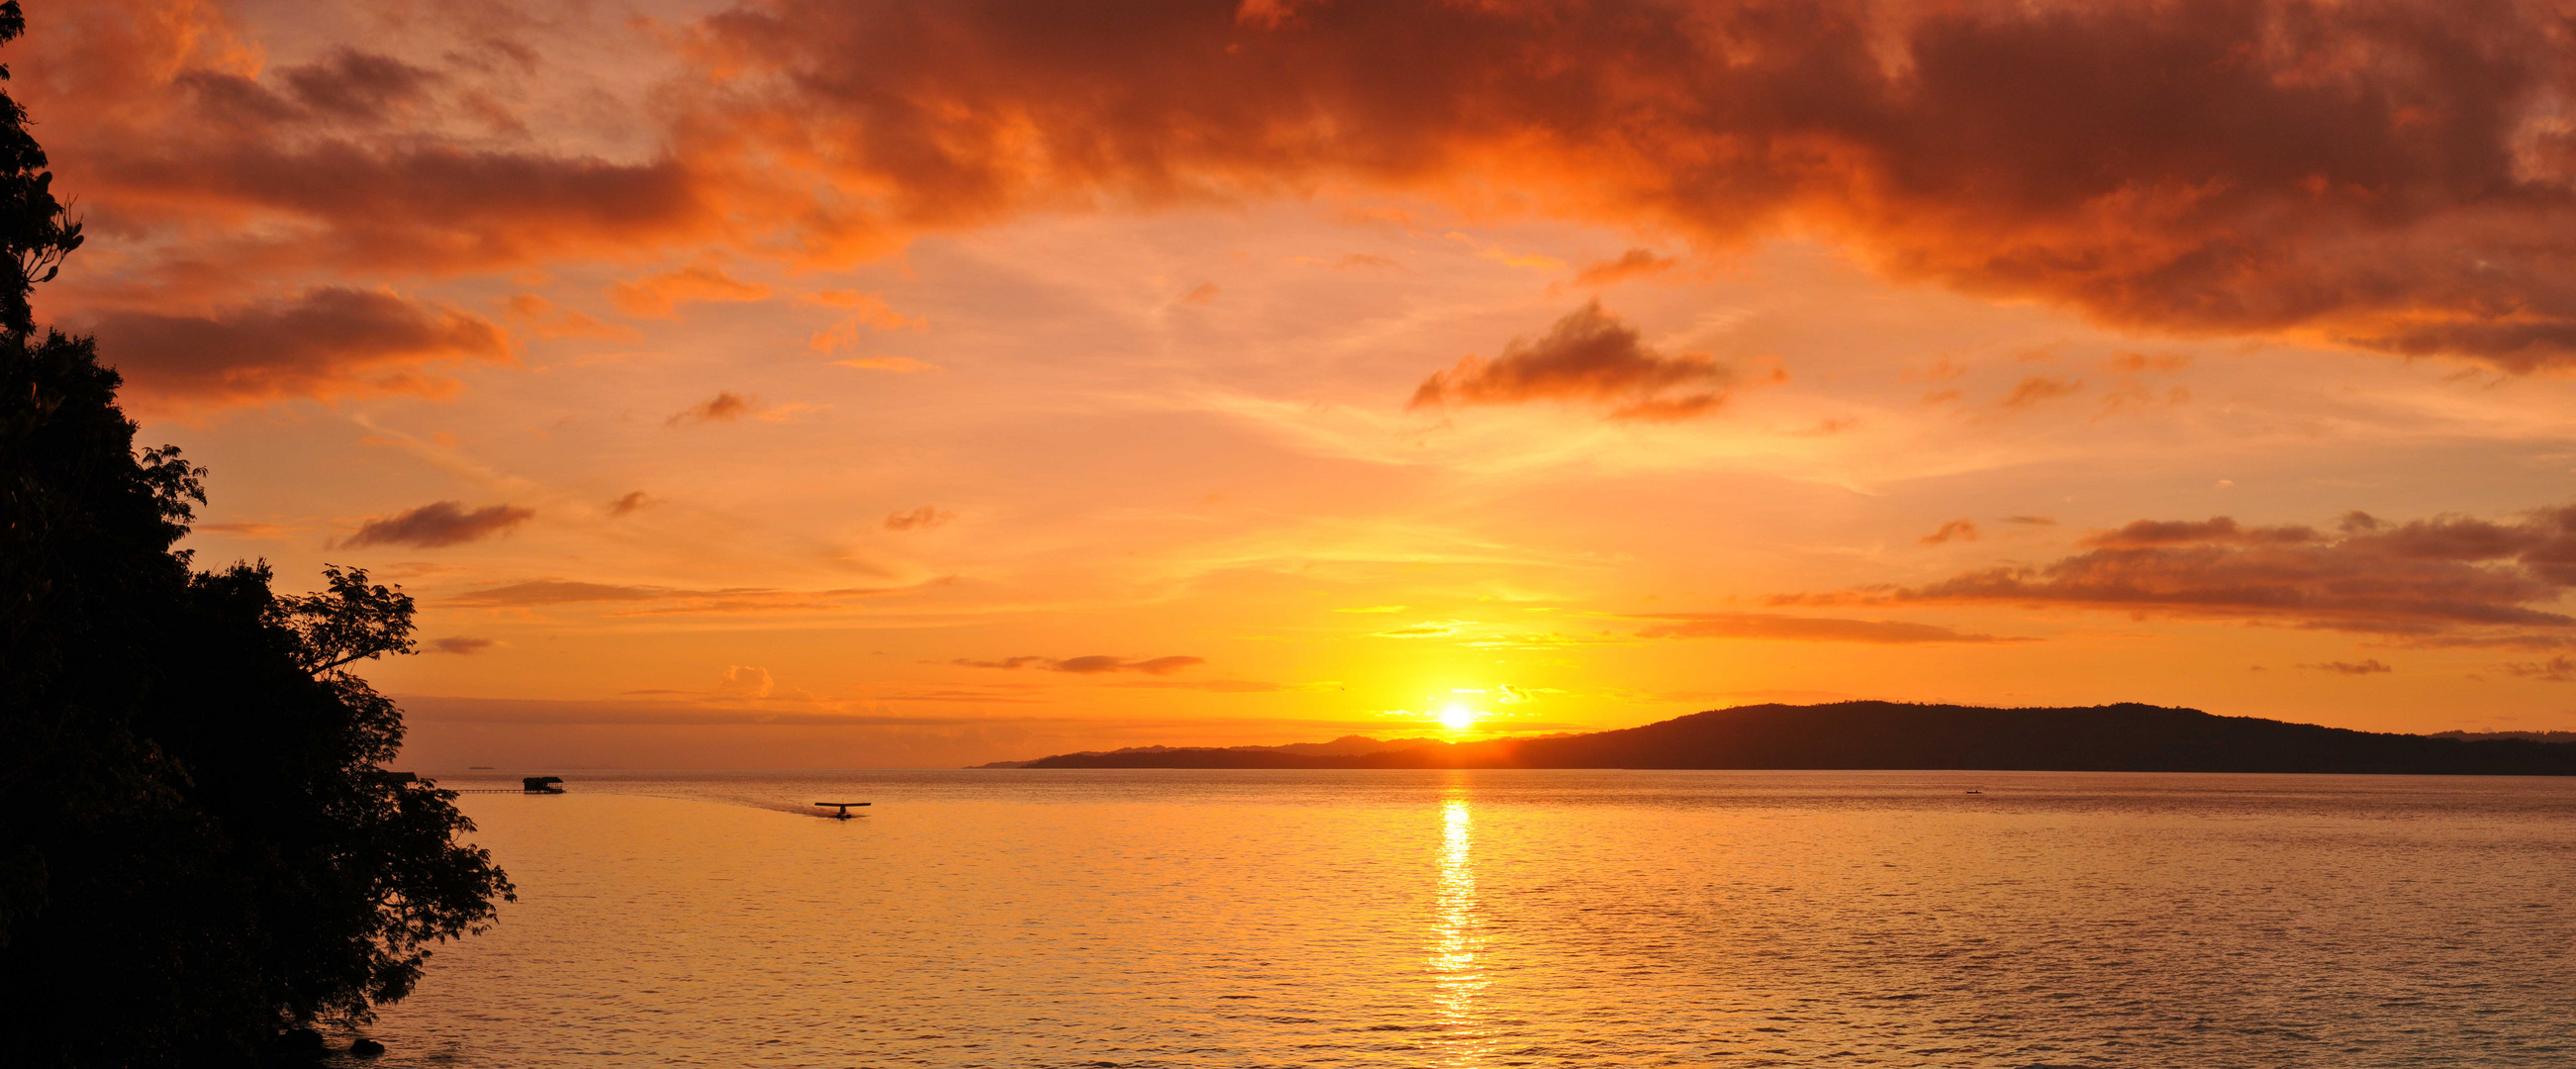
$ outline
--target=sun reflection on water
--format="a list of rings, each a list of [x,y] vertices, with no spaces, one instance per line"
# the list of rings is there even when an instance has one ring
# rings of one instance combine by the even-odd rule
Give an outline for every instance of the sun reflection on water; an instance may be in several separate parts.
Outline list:
[[[1490,1040],[1482,1000],[1490,981],[1483,961],[1486,940],[1477,892],[1473,850],[1474,826],[1471,806],[1462,789],[1453,788],[1443,805],[1443,837],[1439,860],[1435,921],[1427,967],[1433,978],[1433,1001],[1447,1040],[1447,1064],[1462,1066],[1480,1064]]]

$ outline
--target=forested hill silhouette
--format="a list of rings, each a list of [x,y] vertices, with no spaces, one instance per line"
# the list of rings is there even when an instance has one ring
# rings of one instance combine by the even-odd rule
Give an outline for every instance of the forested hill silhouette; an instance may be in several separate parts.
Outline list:
[[[2366,732],[2131,703],[2075,708],[1993,708],[1858,701],[1806,706],[1762,704],[1704,712],[1629,729],[1532,739],[1421,745],[1364,754],[1323,755],[1236,749],[1171,749],[1058,755],[1026,763],[1029,768],[1305,768],[1966,769],[1982,770],[2576,775],[2576,745],[2513,739],[2475,740]]]

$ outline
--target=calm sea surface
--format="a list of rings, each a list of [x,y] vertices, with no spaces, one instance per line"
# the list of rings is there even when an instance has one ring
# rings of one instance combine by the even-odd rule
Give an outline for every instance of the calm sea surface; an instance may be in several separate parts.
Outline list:
[[[1968,1066],[2576,1066],[2576,781],[2486,778],[1981,773],[992,771],[569,775],[565,796],[467,795],[460,801],[521,891],[493,931],[440,950],[420,991],[370,1028],[399,1066]],[[812,800],[873,800],[863,819],[816,820]]]

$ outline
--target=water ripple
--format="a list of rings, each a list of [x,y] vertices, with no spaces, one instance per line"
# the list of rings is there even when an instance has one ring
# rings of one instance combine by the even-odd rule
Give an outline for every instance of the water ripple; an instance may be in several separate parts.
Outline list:
[[[1634,1066],[2560,1066],[2575,1062],[2564,1028],[2576,1015],[2576,923],[2559,904],[2576,852],[2576,784],[2554,780],[1940,773],[974,771],[918,773],[573,776],[567,796],[468,795],[462,800],[523,892],[493,932],[441,950],[419,992],[373,1027],[396,1066]],[[862,820],[807,820],[814,797],[874,797]]]

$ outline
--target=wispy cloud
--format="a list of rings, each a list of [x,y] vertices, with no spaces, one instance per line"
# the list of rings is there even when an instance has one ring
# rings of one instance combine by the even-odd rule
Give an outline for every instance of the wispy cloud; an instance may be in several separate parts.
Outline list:
[[[2508,523],[2454,515],[2392,524],[2363,513],[2346,514],[2334,534],[2304,525],[2246,525],[2224,516],[2195,521],[2140,521],[2084,536],[2086,551],[2043,564],[1990,567],[1921,586],[1830,595],[1789,595],[1775,603],[2052,604],[2125,612],[2268,619],[2295,626],[2392,635],[2422,645],[2551,645],[2566,641],[2576,620],[2555,608],[2576,577],[2576,505],[2536,510]]]
[[[365,520],[354,533],[337,544],[351,548],[398,545],[419,548],[444,548],[503,534],[534,517],[534,510],[508,505],[493,505],[468,511],[458,501],[439,501],[390,516]]]
[[[1032,667],[1047,671],[1088,675],[1124,672],[1138,672],[1150,675],[1165,675],[1206,663],[1203,657],[1176,655],[1145,659],[1134,659],[1105,655],[1090,655],[1059,659],[1030,655],[1023,655],[993,660],[957,659],[949,662],[958,666],[1001,669]]]
[[[672,415],[665,422],[672,427],[716,422],[733,422],[754,411],[759,399],[736,394],[730,391],[721,391],[714,397]]]
[[[2081,381],[2070,381],[2047,376],[2033,376],[2022,379],[1999,400],[1998,407],[2009,411],[2024,409],[2049,401],[2070,396],[2082,390],[2084,385]]]
[[[897,531],[926,530],[942,526],[956,518],[957,514],[928,505],[923,505],[911,510],[889,513],[882,523],[887,530]]]
[[[192,530],[232,535],[243,538],[267,540],[284,537],[298,529],[277,524],[249,521],[234,522],[200,522],[192,525]]]
[[[1212,693],[1267,693],[1301,689],[1273,682],[1230,679],[1217,680],[1170,681],[1166,680],[1119,682],[1111,685],[1120,687],[1144,689],[1176,689],[1200,691]]]
[[[2565,656],[2557,656],[2541,662],[2511,662],[2496,666],[2497,670],[2512,676],[2535,679],[2550,682],[2567,682],[2576,681],[2576,660]]]
[[[644,318],[673,318],[680,304],[698,302],[743,302],[765,300],[772,293],[768,285],[737,280],[715,265],[701,264],[666,272],[635,281],[617,283],[610,287],[608,295],[613,305],[628,315]]]
[[[2356,662],[2333,661],[2301,664],[2297,667],[2353,676],[2390,673],[2394,671],[2393,667],[2374,658]]]
[[[1633,618],[1660,621],[1636,632],[1640,638],[1693,638],[1844,642],[1898,645],[1932,643],[1962,643],[1981,644],[2037,641],[2033,639],[1964,632],[1945,626],[1902,621],[1846,619],[1760,613],[1645,614]]]
[[[1422,622],[1375,633],[1371,637],[1400,638],[1438,638],[1452,636],[1473,625],[1470,621],[1456,620],[1435,620]]]
[[[1669,271],[1678,265],[1678,261],[1658,255],[1649,249],[1631,248],[1619,257],[1586,265],[1574,277],[1571,284],[1577,287],[1596,288],[1659,275]]]
[[[441,604],[467,608],[537,608],[566,605],[599,604],[619,606],[613,613],[621,615],[666,615],[823,611],[840,610],[863,600],[906,592],[918,586],[859,587],[806,590],[762,587],[698,588],[600,583],[546,579],[525,581],[467,592],[440,599]]]

